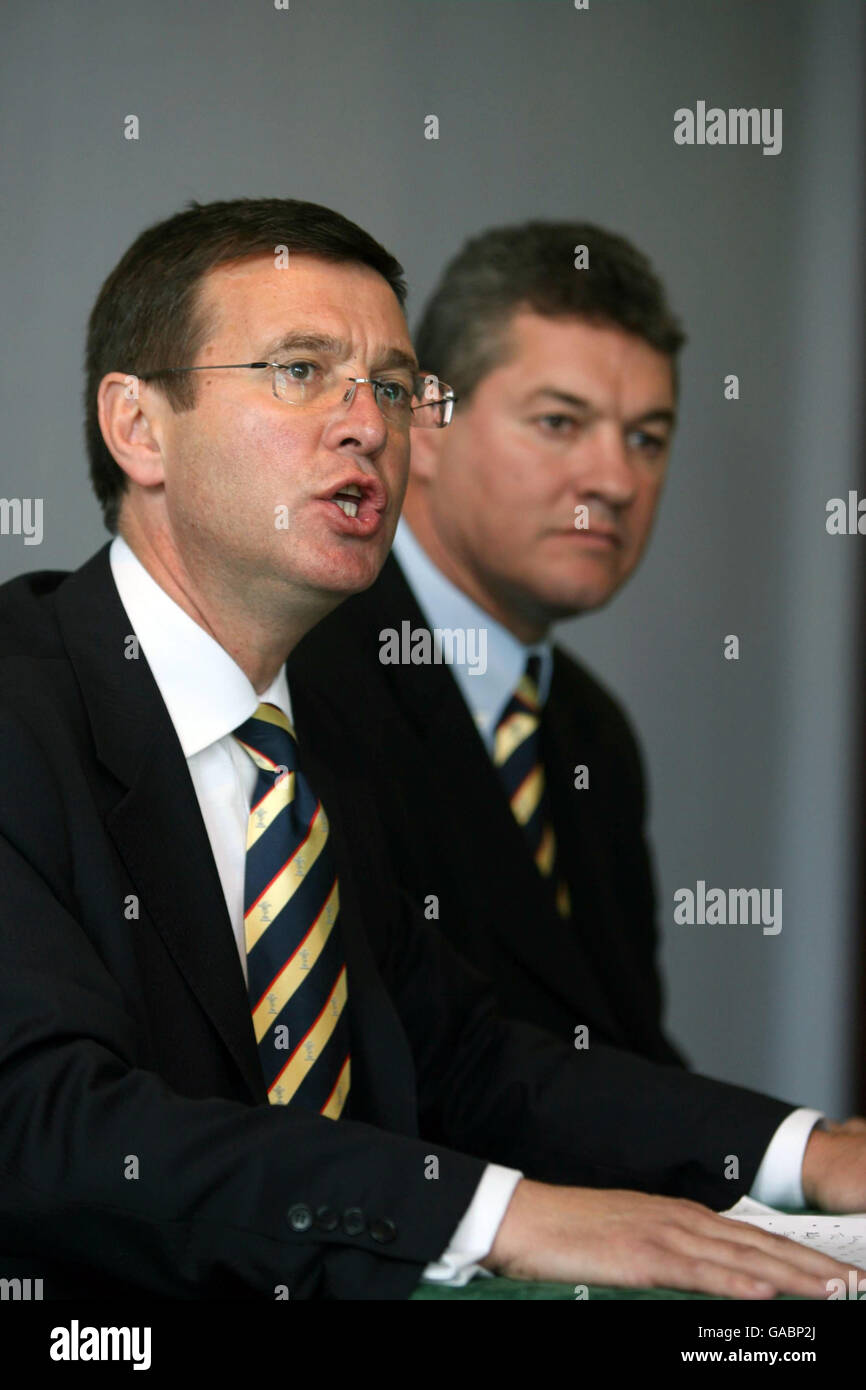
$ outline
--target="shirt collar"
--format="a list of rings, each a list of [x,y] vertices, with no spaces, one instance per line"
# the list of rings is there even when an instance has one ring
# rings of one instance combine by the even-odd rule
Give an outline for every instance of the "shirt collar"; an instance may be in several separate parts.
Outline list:
[[[547,640],[525,645],[449,580],[431,560],[405,521],[400,519],[393,546],[397,558],[431,628],[487,629],[487,662],[485,671],[456,663],[451,668],[480,733],[488,742],[492,740],[496,724],[517,686],[530,656],[536,654],[541,658],[539,696],[543,706],[549,692],[553,665],[552,644]]]
[[[265,701],[278,706],[291,722],[292,714],[284,664],[266,691],[259,695],[247,676],[230,655],[160,587],[121,535],[117,535],[109,547],[110,564],[117,590],[166,706],[187,759],[237,729]]]

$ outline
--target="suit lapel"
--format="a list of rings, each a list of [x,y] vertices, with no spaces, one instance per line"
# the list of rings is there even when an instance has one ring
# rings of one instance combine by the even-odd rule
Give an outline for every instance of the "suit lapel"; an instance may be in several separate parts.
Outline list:
[[[258,1102],[267,1098],[251,1025],[248,1000],[232,928],[199,805],[179,741],[144,656],[129,660],[123,654],[132,627],[114,585],[106,546],[61,585],[57,597],[58,615],[69,655],[79,681],[98,756],[120,785],[113,789],[105,815],[106,828],[139,893],[142,908],[152,920],[192,992],[231,1055],[246,1086]]]

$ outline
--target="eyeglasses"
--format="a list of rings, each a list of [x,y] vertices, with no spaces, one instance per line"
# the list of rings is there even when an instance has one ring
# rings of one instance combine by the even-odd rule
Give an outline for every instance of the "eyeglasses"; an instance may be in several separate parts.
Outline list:
[[[145,382],[170,375],[201,371],[244,369],[272,371],[272,392],[278,400],[294,405],[352,403],[358,384],[370,384],[378,407],[386,420],[402,427],[441,428],[450,423],[456,398],[453,390],[434,375],[404,373],[402,378],[360,378],[343,376],[336,367],[304,359],[287,364],[265,361],[242,364],[221,364],[166,368],[144,373],[130,374]]]

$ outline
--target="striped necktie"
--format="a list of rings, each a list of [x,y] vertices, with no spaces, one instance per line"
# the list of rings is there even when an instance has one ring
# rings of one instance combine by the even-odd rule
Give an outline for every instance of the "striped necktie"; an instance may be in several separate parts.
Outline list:
[[[528,657],[526,670],[505,709],[495,730],[493,758],[504,784],[513,814],[526,835],[536,865],[543,878],[553,881],[556,863],[556,838],[551,819],[540,745],[541,706],[538,685],[541,661],[538,655]],[[570,894],[565,880],[560,876],[556,880],[555,905],[560,916],[567,918],[571,914]]]
[[[248,824],[245,872],[244,919],[249,992],[253,1024],[270,1104],[292,1104],[337,1119],[343,1110],[350,1087],[349,1029],[346,1013],[347,982],[338,922],[339,888],[328,840],[329,831],[326,813],[300,771],[296,739],[287,717],[274,704],[260,703],[255,714],[236,729],[233,735],[259,768]]]

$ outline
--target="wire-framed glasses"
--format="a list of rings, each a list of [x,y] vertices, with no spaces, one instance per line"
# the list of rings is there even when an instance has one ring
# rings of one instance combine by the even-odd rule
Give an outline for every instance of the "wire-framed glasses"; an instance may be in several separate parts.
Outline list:
[[[165,368],[135,375],[142,381],[157,380],[166,376],[201,371],[248,369],[272,372],[272,387],[275,398],[292,405],[333,405],[341,401],[350,405],[359,384],[370,384],[378,407],[385,419],[394,424],[406,427],[441,428],[450,423],[456,398],[453,389],[431,374],[415,373],[402,369],[376,378],[346,377],[337,367],[304,359],[286,364],[270,361]]]

